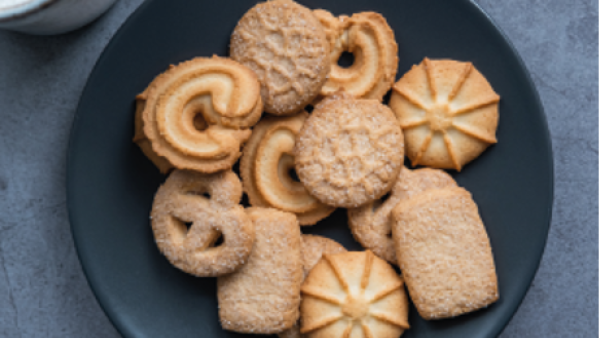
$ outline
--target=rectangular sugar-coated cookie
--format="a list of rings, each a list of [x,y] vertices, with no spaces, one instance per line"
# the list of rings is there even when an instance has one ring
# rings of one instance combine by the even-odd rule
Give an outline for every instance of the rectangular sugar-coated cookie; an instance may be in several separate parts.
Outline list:
[[[469,192],[462,188],[455,187],[423,192],[410,198],[407,202],[398,205],[393,211],[394,219],[392,233],[399,265],[401,269],[411,298],[421,316],[427,320],[453,317],[485,307],[498,299],[497,277],[489,239],[476,205]]]
[[[219,313],[221,324],[224,329],[244,333],[272,334],[277,333],[292,327],[299,317],[300,289],[303,279],[303,263],[301,253],[301,236],[299,224],[295,215],[273,209],[259,208],[248,208],[247,212],[253,222],[255,231],[255,242],[247,263],[235,272],[218,278],[218,291]]]

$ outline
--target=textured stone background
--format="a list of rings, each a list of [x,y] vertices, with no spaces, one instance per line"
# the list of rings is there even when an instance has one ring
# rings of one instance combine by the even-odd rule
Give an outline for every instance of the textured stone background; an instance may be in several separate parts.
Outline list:
[[[58,37],[35,37],[0,31],[0,337],[119,337],[98,305],[84,277],[72,242],[65,204],[65,169],[67,145],[70,127],[80,93],[99,54],[121,24],[143,0],[120,0],[103,18],[85,29]],[[545,107],[553,140],[556,182],[553,221],[544,257],[534,282],[521,307],[501,337],[591,337],[598,334],[598,2],[592,0],[477,0],[511,39],[531,72]]]

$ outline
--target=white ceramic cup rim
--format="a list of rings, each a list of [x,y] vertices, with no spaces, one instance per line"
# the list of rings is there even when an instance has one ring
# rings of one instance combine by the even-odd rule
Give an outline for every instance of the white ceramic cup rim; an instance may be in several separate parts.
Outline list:
[[[5,8],[5,9],[0,8],[0,23],[19,19],[35,13],[44,9],[60,0],[30,0],[28,2],[14,6]]]

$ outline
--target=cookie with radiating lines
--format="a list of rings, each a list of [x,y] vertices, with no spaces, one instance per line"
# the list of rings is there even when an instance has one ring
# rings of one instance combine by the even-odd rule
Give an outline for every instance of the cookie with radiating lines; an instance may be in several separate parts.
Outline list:
[[[308,338],[341,338],[345,337],[362,338],[399,338],[408,327],[408,298],[404,289],[404,281],[388,263],[374,255],[369,251],[364,252],[351,252],[332,255],[324,255],[322,260],[312,269],[302,286],[301,321],[301,333]]]
[[[192,170],[204,173],[213,173],[231,168],[241,155],[240,148],[251,135],[250,127],[257,123],[262,113],[263,104],[260,94],[260,84],[255,74],[248,68],[233,60],[214,56],[210,58],[200,57],[172,66],[166,71],[155,78],[143,92],[137,96],[134,141],[163,174],[175,168]]]
[[[300,111],[318,95],[330,70],[329,53],[329,45],[323,29],[311,10],[291,0],[274,0],[260,3],[249,10],[239,21],[232,34],[230,44],[230,54],[231,58],[247,66],[256,73],[262,85],[261,92],[266,112],[276,115],[290,115]]]
[[[390,102],[390,106],[397,116],[405,135],[406,153],[413,166],[421,165],[438,168],[461,170],[465,165],[476,158],[490,145],[497,143],[496,134],[498,123],[498,105],[500,98],[483,75],[471,63],[452,60],[432,60],[425,58],[421,64],[412,67],[394,86]]]
[[[324,254],[329,254],[329,255],[347,252],[345,248],[340,244],[333,240],[328,238],[315,235],[310,235],[304,234],[302,237],[302,253],[304,272],[304,276],[305,278],[312,269],[321,259]],[[304,336],[300,332],[300,326],[297,322],[293,327],[278,334],[279,338],[300,338]]]
[[[396,251],[392,237],[392,225],[394,221],[391,215],[393,209],[398,205],[405,202],[418,193],[432,189],[441,189],[447,187],[456,187],[457,185],[453,178],[443,170],[438,169],[424,168],[413,170],[403,167],[386,201],[377,200],[357,208],[348,209],[349,226],[355,239],[366,249],[372,250],[379,257],[393,264],[397,264]]]
[[[219,277],[217,281],[220,323],[224,329],[243,333],[272,334],[281,332],[292,327],[299,318],[300,289],[303,279],[303,265],[301,249],[301,234],[296,215],[271,208],[263,208],[253,207],[245,210],[254,224],[255,234],[254,246],[246,264],[234,273]]]
[[[293,152],[296,136],[308,116],[306,111],[289,117],[266,116],[255,126],[251,137],[244,147],[240,165],[240,171],[245,191],[252,206],[271,207],[296,214],[301,225],[312,225],[331,214],[336,208],[324,204],[309,194],[301,183],[291,176],[291,172],[294,168],[294,156]]]
[[[374,12],[365,12],[355,13],[350,17],[343,15],[336,17],[326,10],[318,9],[313,11],[323,26],[330,44],[331,53],[330,57],[331,69],[327,81],[321,89],[321,96],[327,96],[342,88],[348,93],[358,98],[376,99],[380,101],[394,83],[398,64],[398,49],[393,30],[389,26],[386,20],[381,14]],[[345,67],[340,66],[338,62],[343,52],[353,53],[354,60],[351,66]]]
[[[402,166],[404,150],[403,135],[397,120],[390,109],[376,100],[356,99],[344,93],[337,93],[319,103],[304,124],[296,139],[295,153],[295,166],[298,177],[310,194],[326,204],[336,207],[357,207],[381,197],[391,189]]]
[[[489,306],[499,298],[495,266],[489,239],[476,205],[468,191],[458,187],[451,187],[442,189],[429,190],[412,197],[405,203],[399,204],[393,211],[394,223],[392,227],[393,238],[397,252],[397,260],[408,288],[409,294],[420,315],[427,320],[453,317]]]

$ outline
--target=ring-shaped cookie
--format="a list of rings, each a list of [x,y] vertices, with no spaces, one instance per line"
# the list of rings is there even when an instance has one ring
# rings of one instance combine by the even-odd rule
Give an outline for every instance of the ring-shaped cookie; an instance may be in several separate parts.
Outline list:
[[[255,126],[251,137],[244,148],[240,166],[240,173],[242,177],[244,188],[249,197],[250,202],[253,206],[272,207],[296,214],[301,225],[312,225],[331,214],[335,209],[322,203],[308,193],[302,184],[290,176],[290,171],[294,169],[294,157],[293,152],[296,136],[308,115],[305,111],[301,113],[290,117],[266,117]]]
[[[355,239],[365,248],[371,251],[381,258],[396,265],[396,250],[392,237],[392,225],[394,221],[391,215],[393,209],[413,196],[424,191],[432,189],[441,189],[447,187],[457,187],[456,183],[451,176],[444,171],[437,169],[424,168],[413,170],[403,167],[389,196],[385,201],[377,200],[358,208],[348,209],[349,226]]]
[[[262,115],[262,101],[260,97],[260,85],[256,76],[250,69],[234,61],[224,58],[215,57],[211,58],[196,58],[173,67],[157,77],[143,93],[138,96],[138,105],[136,115],[136,136],[134,140],[164,174],[174,167],[180,169],[188,169],[205,173],[211,173],[230,168],[240,156],[240,147],[249,137],[251,132],[248,128],[254,125]]]
[[[398,49],[393,32],[385,19],[381,14],[373,12],[363,12],[354,14],[350,17],[343,15],[337,18],[325,10],[319,9],[313,11],[323,26],[330,44],[331,55],[330,53],[331,70],[327,81],[321,90],[321,96],[329,95],[342,88],[348,93],[358,98],[365,98],[381,100],[385,94],[393,85],[397,70],[398,60],[397,53]],[[354,61],[348,69],[337,64],[343,52],[353,53]]]
[[[153,232],[159,249],[174,266],[193,275],[203,277],[213,277],[233,272],[246,262],[252,249],[254,238],[254,226],[239,203],[242,193],[241,183],[236,175],[230,171],[208,175],[186,170],[175,170],[159,189],[155,197],[151,214]],[[216,248],[212,246],[222,234],[224,243]],[[186,223],[191,223],[189,230]],[[209,197],[203,196],[208,193]]]

